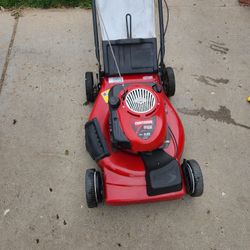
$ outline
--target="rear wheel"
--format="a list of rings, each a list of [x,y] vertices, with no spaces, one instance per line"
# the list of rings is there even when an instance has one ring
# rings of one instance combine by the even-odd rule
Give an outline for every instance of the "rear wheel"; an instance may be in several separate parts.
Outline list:
[[[89,208],[93,208],[98,206],[98,202],[99,203],[103,201],[103,189],[102,178],[100,172],[94,169],[88,169],[87,171],[86,169],[85,180],[85,189],[87,205]]]
[[[188,160],[190,161],[184,160],[183,164],[182,165],[183,172],[186,184],[187,193],[191,196],[194,197],[198,197],[202,195],[204,190],[203,176],[202,173],[201,169],[197,161],[193,160]]]
[[[164,67],[163,74],[163,86],[165,94],[169,97],[174,96],[176,87],[175,81],[175,77],[173,68],[169,67],[165,68]]]
[[[86,94],[87,102],[94,102],[96,98],[96,93],[94,85],[93,74],[93,72],[86,72],[85,75],[85,82]]]

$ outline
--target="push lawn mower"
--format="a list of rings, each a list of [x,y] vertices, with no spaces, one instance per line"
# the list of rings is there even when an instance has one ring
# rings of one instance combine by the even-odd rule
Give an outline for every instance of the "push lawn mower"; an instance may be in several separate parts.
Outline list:
[[[184,131],[181,121],[169,100],[175,93],[175,78],[173,69],[164,65],[166,25],[164,28],[163,11],[163,0],[92,0],[93,25],[96,57],[99,65],[96,84],[92,72],[87,72],[85,76],[87,102],[94,102],[93,109],[85,126],[85,133],[86,149],[102,170],[88,169],[85,176],[85,187],[87,204],[89,208],[97,207],[98,203],[104,201],[110,205],[123,205],[127,204],[178,199],[188,194],[194,197],[201,196],[203,192],[203,178],[199,164],[194,160],[185,160],[181,165],[180,161],[184,145]],[[154,10],[158,8],[160,41],[157,45],[155,26],[156,19]],[[101,43],[98,41],[101,33]],[[104,67],[100,64],[102,59]]]

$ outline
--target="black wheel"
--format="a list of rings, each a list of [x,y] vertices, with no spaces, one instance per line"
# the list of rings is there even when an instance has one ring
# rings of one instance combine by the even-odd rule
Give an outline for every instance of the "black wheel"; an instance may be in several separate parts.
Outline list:
[[[164,67],[163,74],[163,86],[165,94],[169,97],[174,96],[175,92],[175,85],[176,87],[175,81],[175,77],[173,68],[169,67],[165,68]]]
[[[88,169],[87,171],[86,169],[85,180],[85,189],[87,205],[89,208],[93,208],[98,206],[98,202],[99,203],[103,201],[103,187],[102,180],[100,172],[95,170],[96,169]]]
[[[188,160],[190,161],[184,160],[183,165],[182,163],[183,172],[186,184],[187,193],[191,196],[194,197],[198,197],[202,195],[203,193],[204,188],[203,177],[201,169],[197,161],[193,160]]]
[[[87,102],[94,102],[96,97],[94,83],[93,76],[93,72],[86,72],[85,75],[85,82],[86,92]]]

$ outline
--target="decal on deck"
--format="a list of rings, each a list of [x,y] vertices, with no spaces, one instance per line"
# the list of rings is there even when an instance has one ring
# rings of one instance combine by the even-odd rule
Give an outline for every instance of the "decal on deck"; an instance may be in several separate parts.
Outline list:
[[[109,89],[105,91],[101,93],[101,94],[103,98],[105,103],[108,103],[109,97],[109,93],[110,89]]]
[[[109,80],[109,84],[119,83],[123,83],[124,81],[123,77],[109,77],[108,82]]]
[[[148,140],[150,138],[154,131],[156,126],[156,119],[154,116],[153,118],[149,120],[135,121],[132,125],[132,126],[138,137],[139,137],[144,140]]]

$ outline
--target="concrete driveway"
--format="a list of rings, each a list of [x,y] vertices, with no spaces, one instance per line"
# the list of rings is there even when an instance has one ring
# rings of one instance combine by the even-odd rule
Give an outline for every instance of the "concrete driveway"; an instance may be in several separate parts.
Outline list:
[[[90,11],[81,9],[49,10],[24,10],[22,16],[16,20],[7,12],[0,13],[0,74],[2,73],[0,100],[0,249],[145,249],[250,249],[250,241],[250,104],[245,101],[250,92],[250,8],[239,6],[237,0],[186,1],[182,0],[169,0],[171,17],[167,39],[167,64],[174,67],[177,80],[177,92],[172,101],[181,116],[186,132],[186,147],[183,157],[197,159],[202,166],[205,182],[205,193],[201,198],[193,199],[186,197],[182,200],[169,202],[121,207],[100,206],[96,209],[87,209],[85,202],[83,177],[86,169],[95,166],[84,146],[84,128],[91,106],[85,106],[84,72],[96,70]]]

